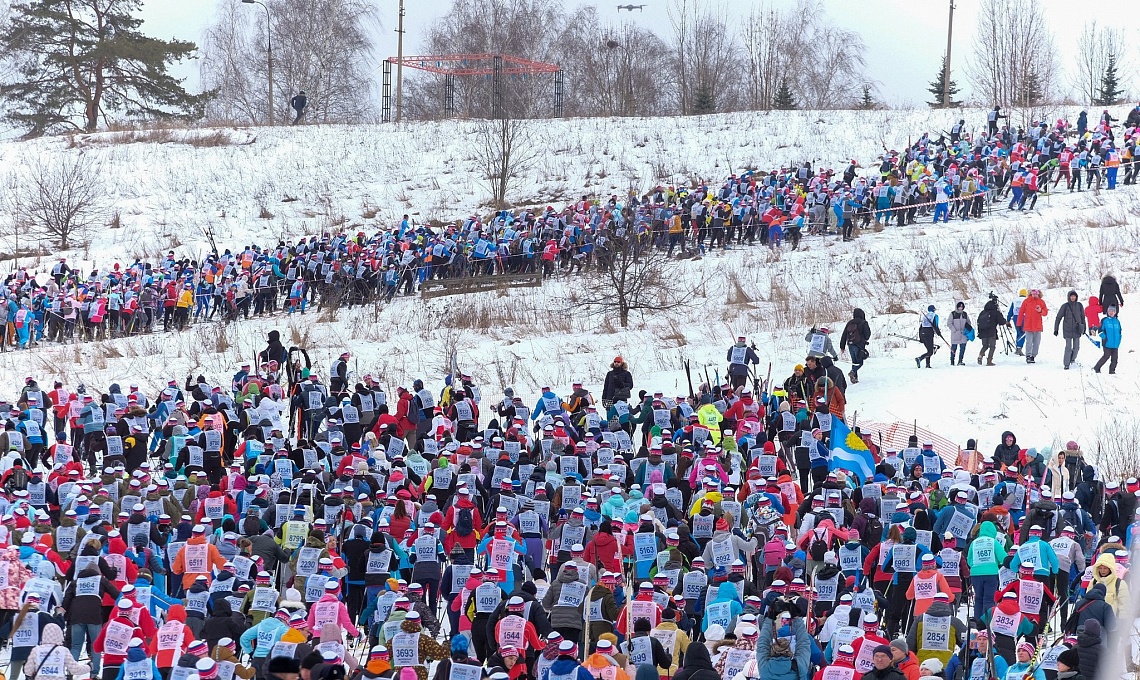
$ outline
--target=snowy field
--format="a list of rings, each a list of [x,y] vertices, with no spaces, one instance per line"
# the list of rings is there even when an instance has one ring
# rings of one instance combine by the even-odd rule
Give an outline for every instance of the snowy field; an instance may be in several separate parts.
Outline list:
[[[490,399],[508,385],[530,399],[548,381],[562,394],[577,377],[597,393],[614,354],[628,359],[638,388],[687,394],[683,360],[692,361],[694,385],[723,365],[725,350],[737,333],[757,339],[762,372],[781,382],[807,350],[802,336],[815,323],[840,329],[855,305],[866,309],[875,337],[860,383],[848,389],[848,413],[860,421],[913,422],[961,444],[971,436],[989,450],[1006,428],[1017,432],[1022,446],[1053,446],[1075,438],[1095,456],[1094,438],[1134,419],[1138,391],[1130,308],[1139,269],[1140,194],[1131,186],[1116,191],[1042,197],[1035,212],[1010,214],[1001,209],[979,221],[867,231],[851,244],[807,237],[800,252],[773,255],[758,247],[732,250],[681,264],[686,279],[707,278],[703,297],[634,321],[630,329],[576,312],[564,295],[570,283],[560,280],[537,289],[430,300],[398,298],[387,307],[251,321],[232,326],[202,325],[185,332],[0,355],[0,379],[13,386],[27,374],[99,386],[136,379],[153,390],[166,379],[201,373],[220,382],[263,347],[266,330],[280,327],[287,343],[306,345],[322,372],[345,346],[358,357],[355,372],[379,374],[393,388],[419,377],[438,389],[452,349]],[[173,131],[164,142],[130,142],[127,132],[0,144],[0,167],[9,171],[69,154],[86,153],[98,164],[121,227],[93,229],[88,246],[67,254],[93,268],[174,251],[180,255],[203,255],[208,224],[222,248],[315,234],[338,225],[368,233],[409,213],[417,220],[456,219],[480,210],[490,194],[472,151],[478,123],[448,122],[381,126],[222,130],[230,146],[195,146],[184,142],[217,134],[212,130]],[[718,181],[730,173],[803,162],[842,169],[851,158],[873,169],[884,148],[899,149],[926,130],[946,130],[960,116],[975,128],[985,119],[983,111],[922,111],[754,113],[666,119],[597,119],[542,122],[531,131],[539,158],[509,193],[518,204],[559,205],[585,194],[606,196],[699,179]],[[999,354],[994,369],[975,364],[979,343],[970,343],[968,365],[950,368],[947,345],[935,356],[934,369],[914,369],[920,347],[890,334],[916,335],[916,311],[934,303],[944,320],[960,299],[974,318],[992,289],[1007,306],[1021,287],[1041,287],[1053,312],[1073,287],[1086,299],[1106,272],[1117,274],[1127,298],[1119,375],[1094,375],[1090,368],[1100,352],[1086,342],[1075,370],[1061,370],[1062,340],[1046,333],[1037,365]]]

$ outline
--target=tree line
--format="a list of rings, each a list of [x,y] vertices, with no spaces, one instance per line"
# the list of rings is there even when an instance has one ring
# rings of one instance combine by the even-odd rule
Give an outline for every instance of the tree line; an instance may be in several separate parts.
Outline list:
[[[263,0],[267,14],[239,0],[220,0],[214,21],[198,43],[149,37],[142,32],[141,0],[14,0],[0,22],[0,103],[5,121],[32,135],[93,131],[119,125],[150,125],[160,121],[253,125],[286,118],[291,97],[303,89],[308,95],[307,121],[332,123],[369,122],[378,119],[380,56],[373,47],[381,24],[376,4],[367,0]],[[717,0],[665,0],[670,31],[662,36],[631,19],[617,25],[605,22],[593,5],[568,10],[560,0],[453,0],[450,8],[409,51],[432,54],[499,53],[559,64],[565,73],[565,116],[639,116],[694,115],[741,110],[875,108],[881,106],[876,84],[866,73],[866,45],[861,37],[827,16],[823,0],[801,0],[785,10],[762,4],[742,13],[738,4]],[[1063,68],[1056,38],[1047,27],[1042,0],[979,0],[981,7],[969,54],[956,61],[951,77],[952,105],[958,105],[958,76],[965,76],[977,105],[1032,108],[1066,99],[1097,105],[1118,104],[1126,95],[1122,75],[1133,72],[1122,28],[1088,21],[1076,39],[1077,58]],[[501,84],[503,108],[508,117],[531,118],[553,115],[553,78],[512,76]],[[436,119],[446,112],[443,76],[405,72],[404,114],[410,118]],[[459,117],[490,117],[493,108],[490,78],[455,78],[454,110]],[[194,93],[169,68],[189,58],[199,63],[201,87]],[[945,60],[929,87],[933,106],[940,106]],[[274,102],[268,94],[270,36],[272,40]]]

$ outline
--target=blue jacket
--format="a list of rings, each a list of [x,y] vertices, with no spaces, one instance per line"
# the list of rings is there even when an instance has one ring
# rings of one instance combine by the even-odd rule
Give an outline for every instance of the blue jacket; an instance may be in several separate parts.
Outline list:
[[[1120,347],[1121,337],[1121,326],[1118,317],[1104,316],[1101,321],[1100,337],[1105,348],[1116,349]]]
[[[812,650],[811,640],[802,617],[793,619],[792,630],[795,638],[794,667],[792,657],[771,657],[770,652],[773,636],[772,632],[773,624],[772,619],[764,619],[756,649],[756,656],[759,677],[765,680],[807,680]]]

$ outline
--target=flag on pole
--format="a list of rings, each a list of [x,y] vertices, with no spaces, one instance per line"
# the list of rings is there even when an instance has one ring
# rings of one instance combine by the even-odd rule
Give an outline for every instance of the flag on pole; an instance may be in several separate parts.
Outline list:
[[[831,458],[829,464],[829,470],[841,469],[856,476],[860,484],[865,483],[874,476],[875,462],[872,454],[867,445],[839,418],[834,418],[832,422],[831,437]]]

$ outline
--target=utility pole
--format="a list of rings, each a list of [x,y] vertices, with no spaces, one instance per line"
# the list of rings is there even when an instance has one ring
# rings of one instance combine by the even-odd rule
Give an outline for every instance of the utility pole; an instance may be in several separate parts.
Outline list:
[[[396,81],[396,123],[402,121],[402,69],[404,26],[404,21],[405,11],[404,0],[399,0],[398,35],[398,55]]]
[[[945,68],[943,84],[942,101],[943,108],[949,108],[950,104],[951,61],[952,45],[953,16],[955,7],[954,0],[950,0],[949,5],[949,12],[947,42],[945,58]]]

